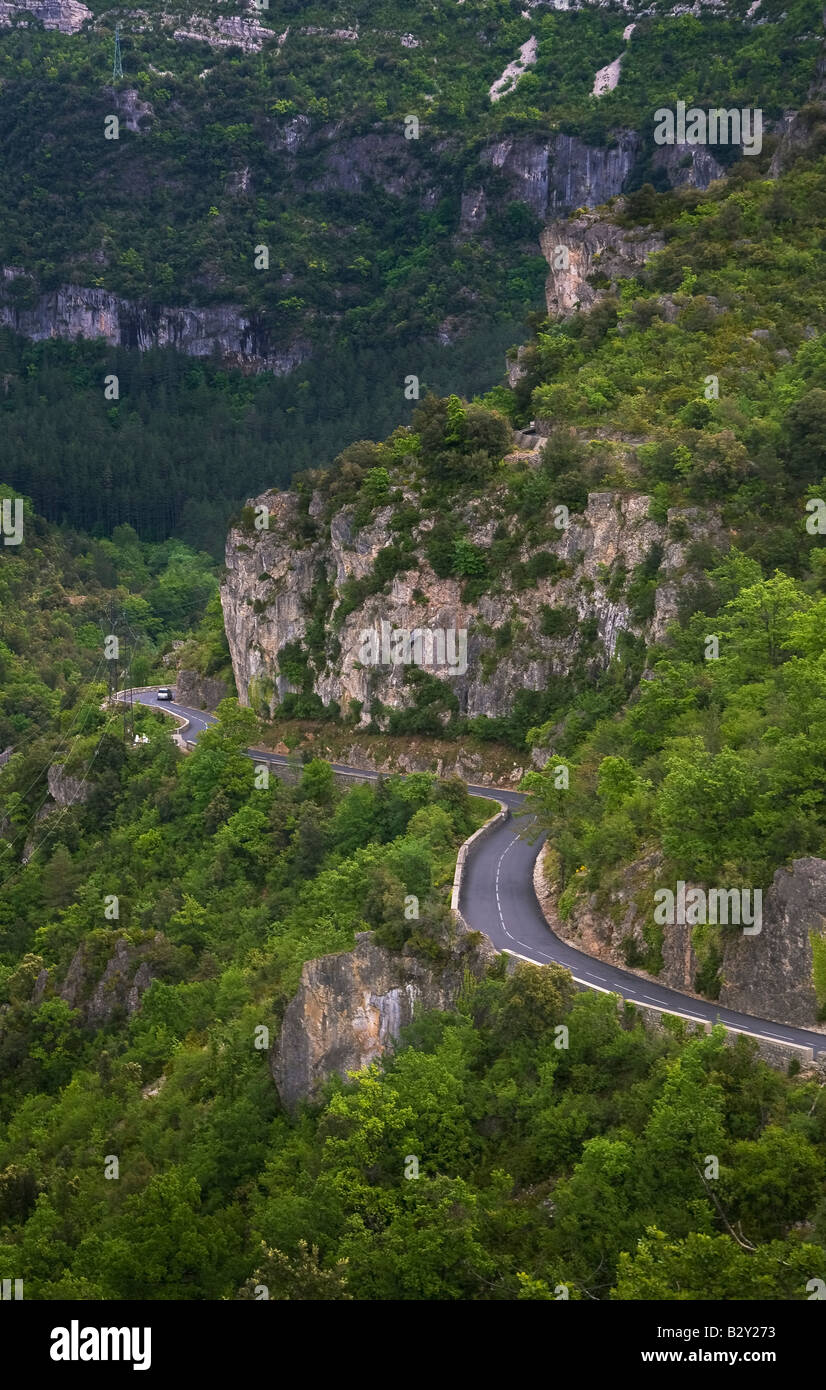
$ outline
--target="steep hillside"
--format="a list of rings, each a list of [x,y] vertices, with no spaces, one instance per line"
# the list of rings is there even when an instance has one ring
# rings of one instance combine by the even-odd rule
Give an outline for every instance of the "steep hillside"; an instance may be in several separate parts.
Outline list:
[[[117,563],[137,591],[139,562],[158,558],[121,535],[114,544],[60,536],[28,511],[21,546],[0,548],[5,708],[25,746],[0,771],[0,972],[0,1278],[22,1280],[30,1301],[223,1300],[337,1300],[631,1300],[672,1298],[807,1300],[811,1280],[826,1277],[822,1184],[826,1154],[826,1093],[816,1072],[787,1077],[760,1064],[748,1042],[646,1030],[607,995],[576,994],[565,971],[521,965],[512,971],[475,937],[458,937],[444,909],[458,845],[485,813],[458,784],[422,776],[340,791],[324,762],[307,762],[297,785],[261,783],[243,752],[257,732],[254,716],[229,701],[191,756],[177,751],[156,714],[138,711],[139,744],[124,741],[88,685],[79,701],[71,653],[92,646],[83,608],[102,599],[88,568]],[[84,794],[41,821],[25,788],[57,752],[53,740],[87,736],[71,724],[80,706],[91,720]],[[718,1156],[719,1184],[713,1191],[695,1162],[698,1149]],[[50,693],[36,709],[24,702],[36,670]],[[23,863],[18,831],[33,821],[39,829]],[[133,592],[133,617],[149,620]],[[357,1077],[338,1074],[373,1060]],[[145,603],[161,607],[151,584]]]
[[[583,5],[564,10],[517,0],[467,0],[445,12],[431,1],[359,0],[338,11],[299,0],[205,8],[150,2],[137,11],[69,0],[0,5],[0,176],[11,191],[0,227],[0,326],[49,350],[35,356],[15,337],[3,336],[3,409],[13,415],[5,479],[27,493],[47,519],[102,531],[127,522],[147,540],[177,534],[218,554],[218,536],[240,498],[330,459],[355,437],[380,437],[409,418],[414,388],[472,395],[495,383],[503,349],[526,336],[525,317],[540,309],[545,268],[538,241],[543,224],[643,185],[705,188],[739,157],[737,146],[675,148],[655,144],[653,113],[675,96],[710,105],[748,106],[760,92],[764,143],[748,162],[765,173],[777,138],[819,80],[823,24],[813,1],[682,5]],[[77,436],[91,440],[90,456],[78,460],[70,442],[52,437],[67,389],[77,393]],[[120,25],[123,78],[112,78],[115,24]],[[79,337],[97,341],[89,356],[58,347]],[[604,68],[620,78],[595,96],[595,74]],[[144,456],[135,435],[140,427],[160,436]],[[60,480],[49,456],[57,443],[68,453]],[[174,457],[166,470],[161,439],[175,434]],[[145,369],[129,359],[162,353]],[[35,447],[19,444],[24,427]],[[244,378],[264,373],[260,388]]]
[[[826,841],[821,740],[826,570],[821,546],[826,384],[823,226],[826,221],[826,162],[821,155],[824,109],[812,104],[792,140],[778,150],[776,179],[760,179],[743,160],[725,183],[657,195],[650,185],[594,215],[554,223],[546,237],[549,317],[510,363],[509,382],[476,403],[428,398],[384,444],[352,444],[328,471],[310,473],[288,494],[268,493],[252,501],[229,536],[222,601],[239,696],[268,718],[327,719],[368,750],[378,733],[439,736],[442,759],[445,739],[504,739],[537,768],[524,781],[554,847],[545,869],[557,895],[559,928],[592,952],[762,1016],[814,1023],[826,1010],[821,919],[814,907]],[[765,929],[747,943],[731,927],[698,918],[665,924],[654,915],[656,888],[676,882],[767,893]],[[567,270],[553,265],[558,243],[569,249]],[[540,432],[510,430],[534,417]]]
[[[229,540],[222,602],[241,697],[267,712],[330,709],[380,723],[393,713],[429,705],[429,727],[481,716],[502,720],[518,704],[544,718],[571,700],[576,667],[587,683],[616,655],[618,642],[650,644],[662,638],[668,622],[703,596],[698,572],[713,565],[731,542],[769,572],[779,564],[800,575],[817,540],[804,528],[806,491],[822,474],[817,431],[822,392],[822,227],[826,211],[826,166],[817,155],[822,109],[810,108],[808,155],[776,180],[761,180],[744,161],[732,178],[710,190],[656,195],[650,187],[620,202],[598,222],[580,219],[555,224],[550,237],[565,236],[570,269],[549,272],[548,302],[556,311],[513,361],[509,387],[498,387],[480,403],[429,399],[384,444],[352,444],[329,471],[311,472],[288,494],[265,494],[250,504]],[[409,681],[411,661],[364,660],[362,634],[386,621],[392,629],[440,628],[467,632],[466,670],[435,670],[441,682]],[[590,240],[595,225],[603,227],[600,245],[618,248],[612,279],[593,268],[606,262]],[[508,421],[524,424],[535,415],[541,434],[511,433]],[[584,284],[592,291],[590,313],[574,312]],[[572,311],[558,314],[563,273]],[[635,270],[628,246],[648,253]],[[653,220],[635,232],[640,211]],[[589,265],[576,252],[590,244]],[[578,265],[580,287],[569,288]]]
[[[0,0],[0,170],[5,190],[0,249],[0,1284],[21,1280],[30,1302],[208,1301],[210,1354],[228,1301],[811,1301],[826,1291],[826,1072],[822,1053],[778,1046],[772,1019],[826,1029],[826,69],[822,13],[813,0],[621,0],[351,0],[147,1],[137,10],[82,0]],[[758,122],[731,144],[657,144],[657,109],[682,103],[747,109]],[[109,686],[172,683],[180,701],[211,705],[217,717],[186,743],[157,706],[107,701]],[[640,974],[638,1008],[609,993],[616,972],[579,956],[580,987],[549,955],[529,876],[544,831],[533,883],[552,929],[592,956]],[[691,994],[757,1014],[769,1070],[748,1035],[704,1028]],[[680,991],[681,1016],[659,1014],[652,978]],[[505,808],[469,794],[468,779],[510,787]],[[362,783],[326,758],[383,771]],[[468,862],[468,883],[450,910],[457,863]]]
[[[7,287],[20,326],[36,334],[61,317],[82,332],[84,311],[102,319],[99,330],[125,342],[176,341],[199,353],[198,341],[213,336],[225,351],[286,363],[302,337],[337,322],[352,341],[433,335],[446,320],[486,322],[505,307],[522,310],[534,291],[536,218],[605,201],[652,158],[651,112],[671,97],[676,70],[688,103],[745,105],[759,90],[767,123],[804,102],[820,50],[821,16],[815,3],[700,5],[689,16],[670,3],[648,7],[635,20],[630,44],[623,36],[635,7],[588,5],[569,11],[502,0],[468,0],[445,16],[431,0],[400,6],[392,0],[357,0],[333,16],[325,6],[274,0],[267,7],[222,5],[218,12],[153,3],[135,13],[102,6],[69,5],[40,32],[34,7],[7,5],[0,107],[9,138],[4,144],[3,181],[26,191],[4,221],[0,263],[27,271]],[[532,36],[536,59],[494,101],[491,87]],[[593,96],[594,73],[625,50],[620,83],[602,97]],[[197,315],[170,320],[158,306],[224,305],[212,326]],[[37,298],[63,283],[105,293],[83,305],[83,288],[61,306]],[[113,23],[121,25],[124,78],[110,85]],[[103,138],[107,113],[120,114],[120,139]],[[42,67],[50,77],[32,113],[31,92]],[[138,297],[156,306],[142,316],[118,301]],[[254,267],[257,245],[270,248],[269,271]],[[678,183],[696,177],[691,166],[669,172]]]

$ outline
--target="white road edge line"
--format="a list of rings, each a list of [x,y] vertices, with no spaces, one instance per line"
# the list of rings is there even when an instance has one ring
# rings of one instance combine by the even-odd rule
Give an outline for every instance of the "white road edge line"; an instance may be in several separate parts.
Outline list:
[[[606,977],[595,977],[591,979],[579,976],[570,971],[574,981],[598,992],[614,994],[632,1004],[639,1004],[644,999],[644,1006],[658,1012],[705,1025],[714,1026],[713,1021],[702,1016],[692,1015],[654,1002],[650,996],[640,995],[638,999],[629,999],[618,990],[608,988],[596,983],[595,979],[602,979]],[[813,1045],[796,1043],[776,1035],[758,1033],[719,1021],[727,1031],[754,1038],[759,1041],[773,1041],[800,1051],[810,1053],[813,1060],[816,1053]],[[495,885],[498,912],[502,929],[510,940],[517,940],[508,930],[504,920],[499,890],[499,884],[502,861],[509,852],[520,839],[518,832],[500,856],[497,865]],[[532,964],[537,964],[536,959],[522,954],[508,948],[503,948],[503,952]],[[533,949],[553,963],[553,957],[517,941],[521,945],[526,949]],[[357,776],[362,775],[357,770],[341,769],[349,775]],[[155,691],[156,687],[142,687],[141,692]],[[826,1048],[826,1034],[824,1040],[824,1048],[817,1051],[819,1056]],[[116,698],[122,693],[117,691]]]
[[[810,1052],[815,1056],[813,1046],[797,1043],[777,1036],[752,1032],[718,1020],[727,1031],[754,1038],[759,1041],[774,1041],[803,1052]],[[687,1014],[673,1008],[647,1002],[645,1006],[659,1012],[692,1021],[715,1026],[711,1020]],[[575,982],[602,993],[612,993],[632,1004],[637,1004],[639,1001],[624,995],[618,990],[605,989],[589,980],[570,973]],[[533,964],[538,964],[535,960],[504,947],[503,952]]]

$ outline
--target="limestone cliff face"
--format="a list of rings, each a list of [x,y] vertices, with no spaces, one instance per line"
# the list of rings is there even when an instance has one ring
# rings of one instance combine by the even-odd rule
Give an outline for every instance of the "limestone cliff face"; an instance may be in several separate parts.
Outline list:
[[[794,860],[790,868],[779,868],[765,899],[762,928],[758,935],[734,934],[727,943],[720,973],[723,983],[720,998],[721,1004],[772,1019],[807,1026],[816,1021],[818,1008],[813,975],[814,957],[813,938],[819,939],[821,951],[826,952],[826,860],[814,858]]]
[[[604,292],[620,279],[632,276],[651,254],[663,248],[664,243],[660,237],[640,230],[626,230],[593,214],[551,222],[542,231],[539,243],[551,269],[546,284],[546,301],[549,318],[566,318],[578,310],[588,310]]]
[[[685,186],[705,189],[714,180],[725,176],[725,168],[714,156],[709,148],[704,146],[669,146],[665,145],[656,148],[651,160],[652,169],[664,170],[672,187],[676,188]]]
[[[265,323],[236,303],[173,307],[154,301],[130,301],[106,289],[68,282],[45,292],[18,267],[0,267],[0,324],[34,341],[50,338],[102,338],[112,345],[144,350],[167,346],[197,358],[218,353],[227,364],[286,376],[311,355],[308,325],[281,340],[274,340]],[[367,198],[376,186],[395,199],[411,199],[424,210],[431,210],[453,188],[457,143],[449,138],[431,142],[404,139],[403,130],[380,125],[359,134],[340,121],[315,126],[305,114],[266,118],[260,130],[273,159],[280,160],[284,179],[299,195],[337,193]],[[484,233],[487,216],[512,200],[526,203],[542,220],[581,207],[593,208],[620,193],[639,152],[640,138],[632,131],[618,131],[613,145],[593,148],[574,136],[508,137],[484,146],[463,191],[455,233],[459,240]],[[140,101],[136,88],[106,89],[125,129],[138,136],[151,128],[155,114],[150,103]],[[228,170],[224,192],[232,198],[253,198],[256,191],[256,168],[247,166]],[[41,0],[62,26],[82,22],[75,13],[87,10],[75,0]],[[463,331],[462,317],[443,322],[436,339],[448,344]],[[247,26],[250,33],[262,28],[255,20],[219,16],[214,25]],[[6,5],[0,0],[0,26]],[[261,31],[275,39],[274,30]]]
[[[642,152],[642,140],[635,130],[617,129],[605,146],[591,146],[577,136],[555,133],[543,138],[532,136],[508,136],[484,148],[480,156],[481,167],[490,166],[508,179],[511,196],[528,204],[543,221],[577,210],[598,208],[624,192],[631,173]],[[651,168],[664,170],[671,185],[706,188],[711,181],[722,176],[724,169],[707,149],[699,147],[657,147],[651,158]],[[484,190],[471,185],[463,196],[461,230],[477,229],[484,221],[487,213]]]
[[[512,195],[527,203],[541,219],[582,207],[596,207],[621,193],[640,149],[640,138],[634,131],[619,130],[612,145],[590,146],[577,137],[558,133],[545,138],[512,136],[484,148],[480,163],[489,165],[507,177],[512,187]]]
[[[191,669],[181,668],[177,670],[175,686],[177,700],[185,706],[190,708],[194,706],[203,709],[214,710],[220,702],[230,694],[227,682],[217,678],[205,676]]]
[[[78,0],[13,0],[9,3],[5,0],[0,5],[0,27],[10,26],[14,18],[21,20],[27,12],[42,22],[45,29],[55,29],[66,34],[78,33],[85,21],[92,18],[92,11]]]
[[[222,598],[224,618],[240,702],[270,713],[294,686],[279,668],[279,654],[287,644],[306,643],[320,581],[330,586],[328,604],[315,612],[326,632],[326,659],[312,667],[312,688],[326,706],[336,700],[344,712],[351,701],[362,702],[361,725],[367,725],[372,701],[400,710],[414,703],[404,664],[362,664],[365,632],[380,632],[384,622],[392,629],[443,629],[467,632],[467,670],[463,673],[446,665],[432,670],[457,696],[460,715],[500,716],[510,712],[518,690],[544,691],[555,677],[569,673],[581,648],[580,625],[590,618],[597,631],[588,659],[596,670],[609,663],[621,629],[655,640],[673,618],[689,542],[670,540],[667,527],[650,520],[648,496],[606,491],[591,493],[583,515],[571,514],[569,527],[540,549],[557,559],[558,573],[518,592],[509,572],[500,577],[501,590],[469,603],[462,600],[462,581],[437,577],[425,558],[427,534],[435,518],[423,517],[415,534],[417,566],[397,576],[339,621],[340,594],[345,581],[370,576],[380,553],[394,542],[389,506],[376,513],[370,524],[357,530],[350,507],[335,513],[311,543],[297,544],[301,506],[295,493],[268,493],[254,503],[270,510],[269,531],[232,529],[228,537]],[[621,580],[646,558],[655,545],[662,546],[661,583],[652,617],[642,624],[633,617]],[[457,527],[464,525],[473,544],[488,546],[500,516],[495,497],[489,506],[473,501],[455,515]],[[547,638],[541,634],[542,605],[567,610],[566,634]],[[689,522],[688,534],[719,534],[719,526],[690,508],[678,514]],[[509,639],[497,646],[496,633],[510,622]],[[526,547],[519,558],[527,562],[533,552]]]
[[[133,946],[120,937],[115,944],[114,951],[96,982],[92,984],[92,976],[97,973],[89,960],[86,947],[81,944],[74,956],[58,994],[72,1008],[79,1009],[87,1027],[96,1028],[106,1025],[122,1012],[131,1018],[139,1009],[142,995],[156,977],[151,964],[152,946]],[[41,972],[35,987],[35,999],[42,998],[48,984],[47,972]],[[156,935],[156,942],[162,942],[161,934]]]
[[[173,30],[173,38],[178,41],[193,40],[208,43],[212,48],[237,47],[247,53],[260,51],[265,43],[276,42],[280,48],[287,35],[277,35],[275,31],[262,25],[254,19],[241,16],[219,16],[215,18],[195,14],[191,15]],[[166,28],[173,20],[169,17],[164,16]]]
[[[168,346],[193,357],[207,357],[217,351],[228,364],[272,371],[277,375],[286,375],[310,355],[309,342],[299,337],[279,345],[271,342],[263,326],[231,304],[207,308],[175,307],[129,301],[102,289],[70,285],[36,296],[32,305],[21,305],[8,290],[24,273],[17,268],[4,267],[0,281],[0,323],[34,342],[49,338],[104,338],[110,345],[144,350]]]
[[[763,901],[761,930],[752,936],[733,926],[712,929],[721,960],[719,1004],[761,1018],[812,1028],[818,1024],[819,1005],[814,985],[814,950],[826,948],[826,859],[807,858],[793,861],[790,867],[778,869]],[[559,917],[556,894],[547,883],[542,866],[538,864],[534,882],[548,922],[559,936],[591,955],[624,969],[631,969],[681,992],[697,995],[697,975],[702,962],[692,926],[675,922],[662,928],[662,963],[655,975],[636,965],[649,951],[655,887],[665,886],[662,855],[656,850],[623,869],[621,882],[604,898],[582,893],[565,919]],[[813,939],[823,941],[823,948],[813,948]]]
[[[271,1070],[283,1106],[292,1110],[303,1100],[313,1100],[326,1079],[335,1073],[344,1078],[367,1067],[393,1049],[402,1028],[409,1024],[417,1012],[452,1009],[465,983],[466,971],[478,978],[497,955],[487,938],[459,931],[448,961],[441,968],[422,961],[408,951],[398,955],[377,944],[371,932],[358,933],[354,950],[305,962],[299,990],[287,1008],[279,1038],[270,1055]]]
[[[66,774],[61,765],[55,764],[47,769],[47,782],[50,795],[59,806],[66,806],[87,801],[92,794],[92,784],[83,780]]]

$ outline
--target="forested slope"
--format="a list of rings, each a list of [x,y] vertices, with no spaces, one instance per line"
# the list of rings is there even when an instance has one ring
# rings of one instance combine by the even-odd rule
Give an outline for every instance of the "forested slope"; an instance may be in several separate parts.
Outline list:
[[[807,1298],[807,1281],[826,1275],[821,1187],[826,1157],[826,1110],[818,1077],[785,1078],[756,1061],[748,1044],[647,1033],[603,996],[573,995],[565,973],[527,967],[468,983],[455,1014],[421,1016],[394,1057],[347,1084],[331,1079],[320,1102],[291,1119],[280,1110],[259,1032],[277,1029],[304,960],[351,947],[355,932],[369,928],[394,951],[404,944],[437,973],[447,945],[445,904],[457,844],[479,821],[461,786],[421,776],[340,793],[322,761],[306,763],[299,785],[261,784],[243,750],[258,732],[253,715],[228,701],[217,726],[184,758],[154,714],[137,715],[144,744],[124,744],[120,723],[100,708],[91,635],[84,665],[74,599],[92,564],[137,568],[148,553],[59,536],[29,513],[24,546],[2,550],[5,718],[22,748],[0,771],[0,926],[0,1275],[24,1280],[27,1299],[205,1299],[250,1297],[263,1282],[273,1299]],[[22,864],[20,834],[32,830],[47,764],[64,756],[67,737],[90,794],[80,803],[51,808]],[[713,1191],[700,1165],[717,1154],[721,1176]],[[411,891],[422,906],[417,920],[402,910]],[[18,583],[27,565],[42,582]]]
[[[10,196],[0,223],[0,322],[32,339],[99,337],[97,348],[28,348],[14,338],[2,337],[3,478],[28,494],[47,518],[102,533],[123,522],[156,541],[174,533],[218,556],[225,519],[243,496],[330,459],[356,437],[380,438],[411,415],[410,378],[425,392],[473,394],[495,384],[505,348],[523,337],[526,315],[541,309],[545,271],[537,240],[544,221],[652,181],[658,187],[706,182],[738,158],[732,145],[667,161],[653,140],[653,111],[679,93],[687,102],[748,106],[760,92],[766,138],[753,166],[765,174],[785,110],[801,108],[817,79],[823,25],[815,0],[767,0],[748,18],[746,0],[685,13],[659,2],[635,18],[631,42],[622,37],[632,13],[617,5],[588,5],[569,13],[516,0],[468,0],[460,6],[361,0],[335,13],[301,0],[274,0],[265,8],[222,5],[219,13],[150,2],[139,13],[98,5],[55,6],[44,30],[33,9],[11,6],[0,31],[0,174]],[[537,60],[495,101],[490,88],[533,36]],[[622,79],[613,91],[594,96],[594,73],[622,54]],[[121,26],[124,77],[111,79],[114,24]],[[251,383],[230,369],[276,372],[279,379]],[[147,364],[132,361],[137,349],[170,346]],[[104,395],[104,380],[119,377],[120,399]],[[118,140],[105,138],[105,121],[118,115]],[[201,359],[198,366],[177,359],[170,347]]]

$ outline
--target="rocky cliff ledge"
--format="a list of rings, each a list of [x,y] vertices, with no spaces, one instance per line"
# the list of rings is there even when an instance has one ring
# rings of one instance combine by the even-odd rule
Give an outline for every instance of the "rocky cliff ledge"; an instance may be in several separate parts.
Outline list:
[[[81,942],[71,961],[62,982],[55,978],[56,970],[43,967],[42,958],[34,956],[26,957],[32,969],[39,967],[30,1001],[37,1006],[45,999],[58,997],[80,1013],[84,1026],[94,1029],[109,1025],[114,1020],[124,1015],[129,1018],[139,1011],[142,996],[159,973],[158,963],[168,945],[162,933],[156,933],[154,939],[135,946],[121,936],[112,942],[112,953],[105,961],[100,958],[100,949]]]
[[[73,804],[86,802],[92,794],[92,784],[85,780],[68,775],[60,764],[52,764],[47,771],[47,783],[50,795],[59,806],[68,806]]]
[[[55,29],[65,34],[76,34],[86,21],[92,19],[92,11],[78,0],[11,0],[0,4],[0,27],[8,27],[16,20],[25,22],[24,17],[28,12],[42,23],[45,29]]]
[[[283,1105],[293,1111],[301,1101],[315,1098],[327,1077],[361,1071],[392,1048],[416,1012],[452,1009],[464,986],[468,972],[478,979],[498,955],[489,941],[479,934],[459,931],[446,963],[437,967],[406,951],[399,955],[376,943],[373,932],[358,933],[354,950],[305,962],[298,992],[287,1007],[279,1039],[270,1053],[271,1072]]]
[[[104,339],[109,345],[144,350],[168,346],[193,357],[208,357],[217,352],[227,364],[286,375],[310,356],[310,344],[301,338],[280,344],[272,343],[264,326],[247,315],[236,305],[219,305],[208,308],[174,307],[128,301],[104,290],[68,284],[37,296],[27,308],[16,301],[9,290],[26,278],[20,268],[4,267],[0,279],[0,324],[34,341],[55,338]]]
[[[639,229],[626,230],[593,214],[552,222],[543,229],[540,238],[541,249],[550,267],[546,288],[546,301],[549,318],[566,318],[578,310],[587,311],[602,294],[615,287],[618,280],[631,277],[650,255],[664,247],[662,238]]]
[[[425,556],[427,536],[435,518],[423,517],[414,533],[417,562],[344,615],[338,613],[346,581],[370,577],[381,553],[394,544],[390,506],[377,511],[368,525],[358,528],[349,507],[335,513],[327,524],[319,520],[322,500],[314,495],[308,512],[317,537],[303,544],[298,539],[309,517],[295,493],[268,493],[254,501],[269,510],[269,531],[241,527],[229,531],[221,602],[240,702],[270,716],[284,696],[298,687],[290,679],[295,666],[280,670],[279,655],[289,643],[294,656],[297,647],[305,654],[307,678],[325,706],[336,700],[346,714],[351,702],[361,701],[361,727],[368,723],[370,705],[376,699],[393,709],[409,708],[414,696],[405,679],[407,666],[361,663],[362,632],[379,630],[383,621],[393,628],[467,629],[467,672],[434,672],[456,695],[459,714],[495,717],[509,713],[518,690],[544,691],[554,678],[570,673],[577,660],[595,671],[608,665],[622,629],[655,641],[675,615],[680,584],[686,576],[686,553],[692,540],[713,534],[715,544],[725,544],[719,524],[694,508],[669,514],[667,525],[649,519],[650,498],[607,490],[590,494],[583,514],[571,515],[569,527],[542,545],[551,575],[518,590],[512,572],[499,575],[496,589],[473,602],[464,602],[462,580],[437,578]],[[504,492],[457,508],[456,528],[466,527],[470,541],[481,548],[488,547],[498,526],[505,525]],[[656,547],[662,548],[653,614],[642,623],[636,619],[625,593],[625,579]],[[542,606],[560,610],[560,632],[546,637],[542,632]],[[310,630],[325,633],[325,655],[309,660]],[[683,521],[679,541],[668,533],[672,522]],[[538,552],[525,546],[519,560],[526,562]]]

